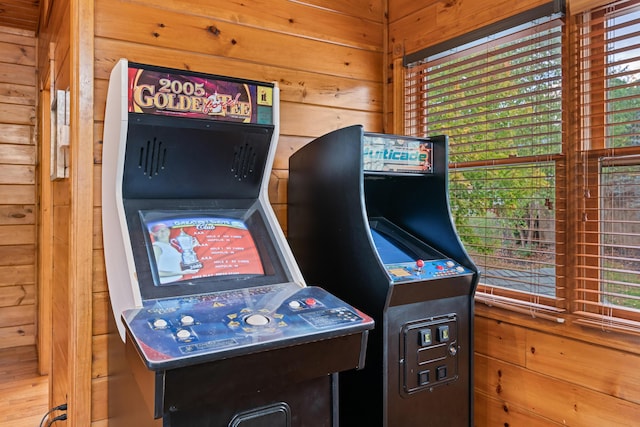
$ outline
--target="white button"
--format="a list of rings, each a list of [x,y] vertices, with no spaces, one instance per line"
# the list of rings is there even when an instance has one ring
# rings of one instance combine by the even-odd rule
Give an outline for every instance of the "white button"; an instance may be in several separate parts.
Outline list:
[[[153,322],[153,326],[160,329],[162,328],[166,328],[167,326],[168,325],[166,320],[162,319],[158,319]]]
[[[181,323],[184,325],[188,326],[193,324],[194,323],[194,319],[193,317],[189,315],[186,315],[181,318]]]
[[[269,323],[269,319],[265,316],[260,314],[255,314],[248,316],[245,320],[246,323],[252,326],[261,326],[265,325]]]
[[[289,307],[293,309],[297,309],[301,307],[301,304],[297,301],[293,300],[295,301],[290,301],[288,305],[289,305]]]
[[[447,268],[448,266],[449,268],[454,266],[456,264],[452,261],[447,261],[446,264]]]
[[[184,329],[182,329],[178,331],[176,335],[178,336],[176,337],[183,339],[187,338],[191,335],[189,331]]]

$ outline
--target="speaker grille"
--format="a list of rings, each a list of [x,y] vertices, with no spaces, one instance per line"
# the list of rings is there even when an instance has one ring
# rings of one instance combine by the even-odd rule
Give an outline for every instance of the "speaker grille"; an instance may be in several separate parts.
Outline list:
[[[138,164],[138,168],[142,170],[143,174],[150,179],[159,174],[165,167],[167,151],[163,143],[154,137],[153,140],[147,140],[140,148]]]
[[[241,181],[249,177],[255,171],[256,158],[257,156],[253,147],[247,143],[241,144],[234,147],[234,156],[231,170],[238,181]]]

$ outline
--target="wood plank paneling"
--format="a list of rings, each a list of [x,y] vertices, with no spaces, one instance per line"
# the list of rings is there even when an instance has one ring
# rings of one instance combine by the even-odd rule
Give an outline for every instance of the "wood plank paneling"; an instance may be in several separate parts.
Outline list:
[[[342,76],[356,79],[377,81],[371,77],[378,75],[382,66],[382,53],[301,37],[292,37],[288,34],[220,21],[212,17],[202,17],[189,14],[174,13],[140,4],[117,2],[96,2],[96,12],[100,17],[96,22],[96,36],[133,42],[168,49],[181,50],[237,59],[245,61],[257,61],[268,59],[268,64],[299,70],[313,70],[319,73]]]
[[[35,37],[0,28],[0,348],[6,349],[35,344],[36,330],[36,297],[35,276],[36,262],[35,205],[36,197],[35,176],[37,157],[34,139],[36,79],[35,60]]]
[[[35,105],[36,90],[34,86],[29,86],[5,83],[0,83],[0,103],[4,103],[28,105]]]
[[[36,153],[35,146],[31,145],[24,145],[2,144],[0,146],[0,164],[13,164],[34,165],[36,162]]]
[[[582,387],[595,390],[605,394],[635,403],[640,404],[640,355],[602,346],[534,331],[527,331],[527,343],[526,362],[525,366],[529,369],[557,379],[578,384]]]
[[[0,123],[0,143],[19,144],[32,144],[33,126],[29,125],[18,125],[10,123]]]
[[[2,63],[0,70],[0,82],[4,82],[19,85],[31,86],[35,84],[35,70],[33,66],[22,65],[9,63]],[[2,34],[0,31],[0,37]]]
[[[0,266],[6,266],[29,265],[33,267],[35,250],[35,245],[10,245],[6,246],[0,245]]]
[[[0,205],[0,225],[17,224],[35,224],[35,214],[33,205]]]
[[[379,1],[371,0],[303,0],[297,2],[316,7],[356,16],[363,19],[370,19],[376,21],[381,20],[384,12],[384,3]]]
[[[394,58],[407,54],[415,52],[427,47],[485,26],[504,18],[519,13],[548,2],[547,0],[523,0],[515,2],[511,0],[470,0],[466,1],[450,0],[451,1],[428,2],[426,6],[416,10],[389,23],[389,45]],[[392,1],[390,5],[390,16],[398,16],[403,14],[395,12],[395,5]]]
[[[11,204],[29,204],[33,205],[35,202],[35,192],[33,186],[29,185],[0,185],[0,198],[4,203]]]
[[[5,327],[0,327],[0,348],[7,349],[30,345],[35,345],[36,328],[34,323],[29,323],[27,324]]]
[[[381,2],[368,0],[336,2],[315,2],[317,7],[310,7],[302,2],[293,2],[286,0],[267,0],[247,2],[228,2],[223,9],[215,2],[195,2],[188,0],[171,0],[162,2],[162,8],[179,13],[188,9],[190,14],[232,23],[236,23],[257,28],[267,28],[272,31],[353,46],[361,47],[366,49],[382,51],[382,19]]]
[[[31,306],[35,304],[35,285],[31,284],[32,285],[26,285],[4,286],[0,287],[0,307],[23,306]]]
[[[0,266],[0,287],[22,284],[31,284],[35,283],[35,271],[31,265],[15,265],[11,266]]]
[[[0,58],[3,58],[3,62],[6,62],[19,65],[25,65],[31,67],[35,67],[35,46],[33,43],[33,39],[24,38],[23,40],[30,43],[28,45],[17,43],[14,41],[0,41]]]
[[[527,347],[526,338],[526,333],[524,329],[516,328],[509,324],[481,317],[476,317],[474,336],[474,343],[475,351],[482,354],[487,354],[505,361],[521,365],[525,365]]]
[[[479,427],[490,426],[524,426],[547,427],[554,427],[567,426],[565,424],[546,419],[544,417],[533,414],[516,406],[511,405],[503,400],[490,397],[482,393],[476,393],[474,404],[474,425]]]
[[[528,411],[535,417],[543,417],[565,425],[586,426],[635,426],[637,421],[638,405],[575,384],[537,373],[522,367],[476,354],[475,361],[475,376],[476,388],[491,397],[507,402],[510,407],[517,407],[522,411]],[[536,425],[532,421],[526,425]]]

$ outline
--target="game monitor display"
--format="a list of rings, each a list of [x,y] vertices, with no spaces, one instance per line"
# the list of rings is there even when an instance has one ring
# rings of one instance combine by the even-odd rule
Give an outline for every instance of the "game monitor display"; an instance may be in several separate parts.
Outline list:
[[[254,240],[246,224],[242,219],[195,213],[145,211],[141,211],[140,216],[146,232],[147,240],[146,247],[150,262],[154,285],[159,286],[195,279],[226,275],[245,276],[264,276],[264,270],[260,256]]]
[[[410,263],[420,260],[435,260],[447,258],[443,254],[414,238],[384,218],[377,217],[370,220],[370,228],[374,244],[378,254],[383,264]]]
[[[159,209],[138,209],[130,218],[130,225],[140,230],[131,239],[142,291],[143,299],[196,294],[249,286],[259,283],[276,283],[288,280],[277,250],[271,242],[260,211],[255,209]]]

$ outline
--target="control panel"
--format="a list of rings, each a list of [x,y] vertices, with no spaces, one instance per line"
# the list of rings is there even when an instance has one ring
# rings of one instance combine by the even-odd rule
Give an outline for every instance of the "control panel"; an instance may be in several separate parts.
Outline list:
[[[145,300],[142,308],[124,311],[123,317],[127,329],[150,369],[161,369],[218,359],[247,352],[250,346],[253,350],[289,345],[310,338],[316,339],[356,332],[360,329],[370,329],[374,321],[365,314],[318,287],[301,287],[292,283],[271,285],[176,298]]]
[[[384,266],[393,283],[399,282],[425,280],[468,274],[474,274],[468,269],[452,260],[448,259],[432,260],[426,261],[419,259],[414,262],[405,262],[385,264]]]
[[[410,394],[424,389],[428,389],[458,379],[458,351],[459,347],[457,326],[457,318],[456,314],[451,314],[427,319],[417,320],[404,325],[401,332],[401,372],[403,377],[400,393],[405,394]]]

